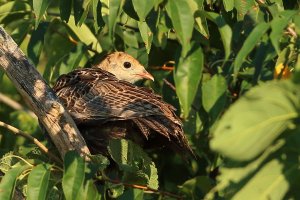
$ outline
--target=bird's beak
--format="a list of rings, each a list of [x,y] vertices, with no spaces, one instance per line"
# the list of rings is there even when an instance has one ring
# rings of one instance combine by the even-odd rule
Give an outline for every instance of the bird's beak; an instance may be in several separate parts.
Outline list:
[[[148,72],[145,70],[141,73],[135,75],[137,75],[145,79],[151,80],[154,81],[154,77]]]

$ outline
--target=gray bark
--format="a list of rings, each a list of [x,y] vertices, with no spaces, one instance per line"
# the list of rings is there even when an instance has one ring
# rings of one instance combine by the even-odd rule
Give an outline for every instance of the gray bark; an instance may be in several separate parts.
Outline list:
[[[0,25],[0,66],[11,80],[17,89],[31,107],[33,111],[36,115],[49,134],[53,142],[58,149],[62,157],[63,157],[68,150],[75,150],[87,159],[87,157],[90,153],[84,140],[70,115],[65,109],[58,99],[53,91],[36,69],[28,60],[24,54],[18,46]]]

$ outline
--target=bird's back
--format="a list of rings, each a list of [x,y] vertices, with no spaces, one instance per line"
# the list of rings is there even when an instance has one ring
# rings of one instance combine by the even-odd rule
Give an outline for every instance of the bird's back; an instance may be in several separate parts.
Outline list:
[[[166,146],[170,146],[180,151],[182,150],[192,152],[189,146],[186,138],[183,132],[181,120],[176,116],[174,107],[164,102],[159,95],[154,94],[150,89],[139,87],[125,81],[118,80],[113,74],[97,68],[84,69],[76,70],[60,77],[53,88],[57,95],[63,102],[67,109],[71,114],[81,130],[86,140],[93,140],[93,144],[97,139],[103,142],[113,138],[133,138],[132,132],[138,132],[142,133],[138,137],[145,139],[147,141],[157,137],[163,140]],[[104,133],[103,126],[109,133]],[[92,128],[93,126],[93,131],[86,131]],[[134,128],[130,128],[132,124]],[[98,130],[102,130],[101,134]]]

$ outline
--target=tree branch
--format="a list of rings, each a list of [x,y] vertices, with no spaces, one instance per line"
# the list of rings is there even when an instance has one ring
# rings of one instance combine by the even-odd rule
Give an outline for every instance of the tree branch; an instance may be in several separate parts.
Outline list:
[[[37,118],[35,114],[31,111],[23,108],[23,106],[17,102],[7,96],[2,93],[0,93],[0,102],[2,102],[10,107],[15,110],[20,110],[24,111],[30,115],[32,117],[36,119]]]
[[[85,142],[73,120],[58,99],[53,91],[48,85],[33,65],[29,63],[29,62],[24,54],[10,36],[6,32],[0,25],[0,67],[4,70],[15,86],[38,117],[40,121],[49,134],[53,142],[58,149],[62,157],[64,157],[65,153],[70,150],[75,150],[82,156],[88,159],[86,155],[90,154]]]
[[[33,142],[45,153],[54,161],[60,164],[62,163],[62,161],[48,150],[40,141],[28,134],[16,128],[1,121],[0,122],[0,126],[5,128],[12,132],[13,133],[17,135],[21,135],[23,137],[32,141]]]

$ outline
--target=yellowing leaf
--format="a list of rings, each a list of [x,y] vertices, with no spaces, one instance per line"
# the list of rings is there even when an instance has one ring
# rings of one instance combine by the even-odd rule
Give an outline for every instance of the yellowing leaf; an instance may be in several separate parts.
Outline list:
[[[286,79],[290,77],[291,75],[291,73],[288,67],[289,66],[284,66],[283,63],[278,64],[275,68],[274,73],[274,77],[275,79],[279,78],[282,79]]]

